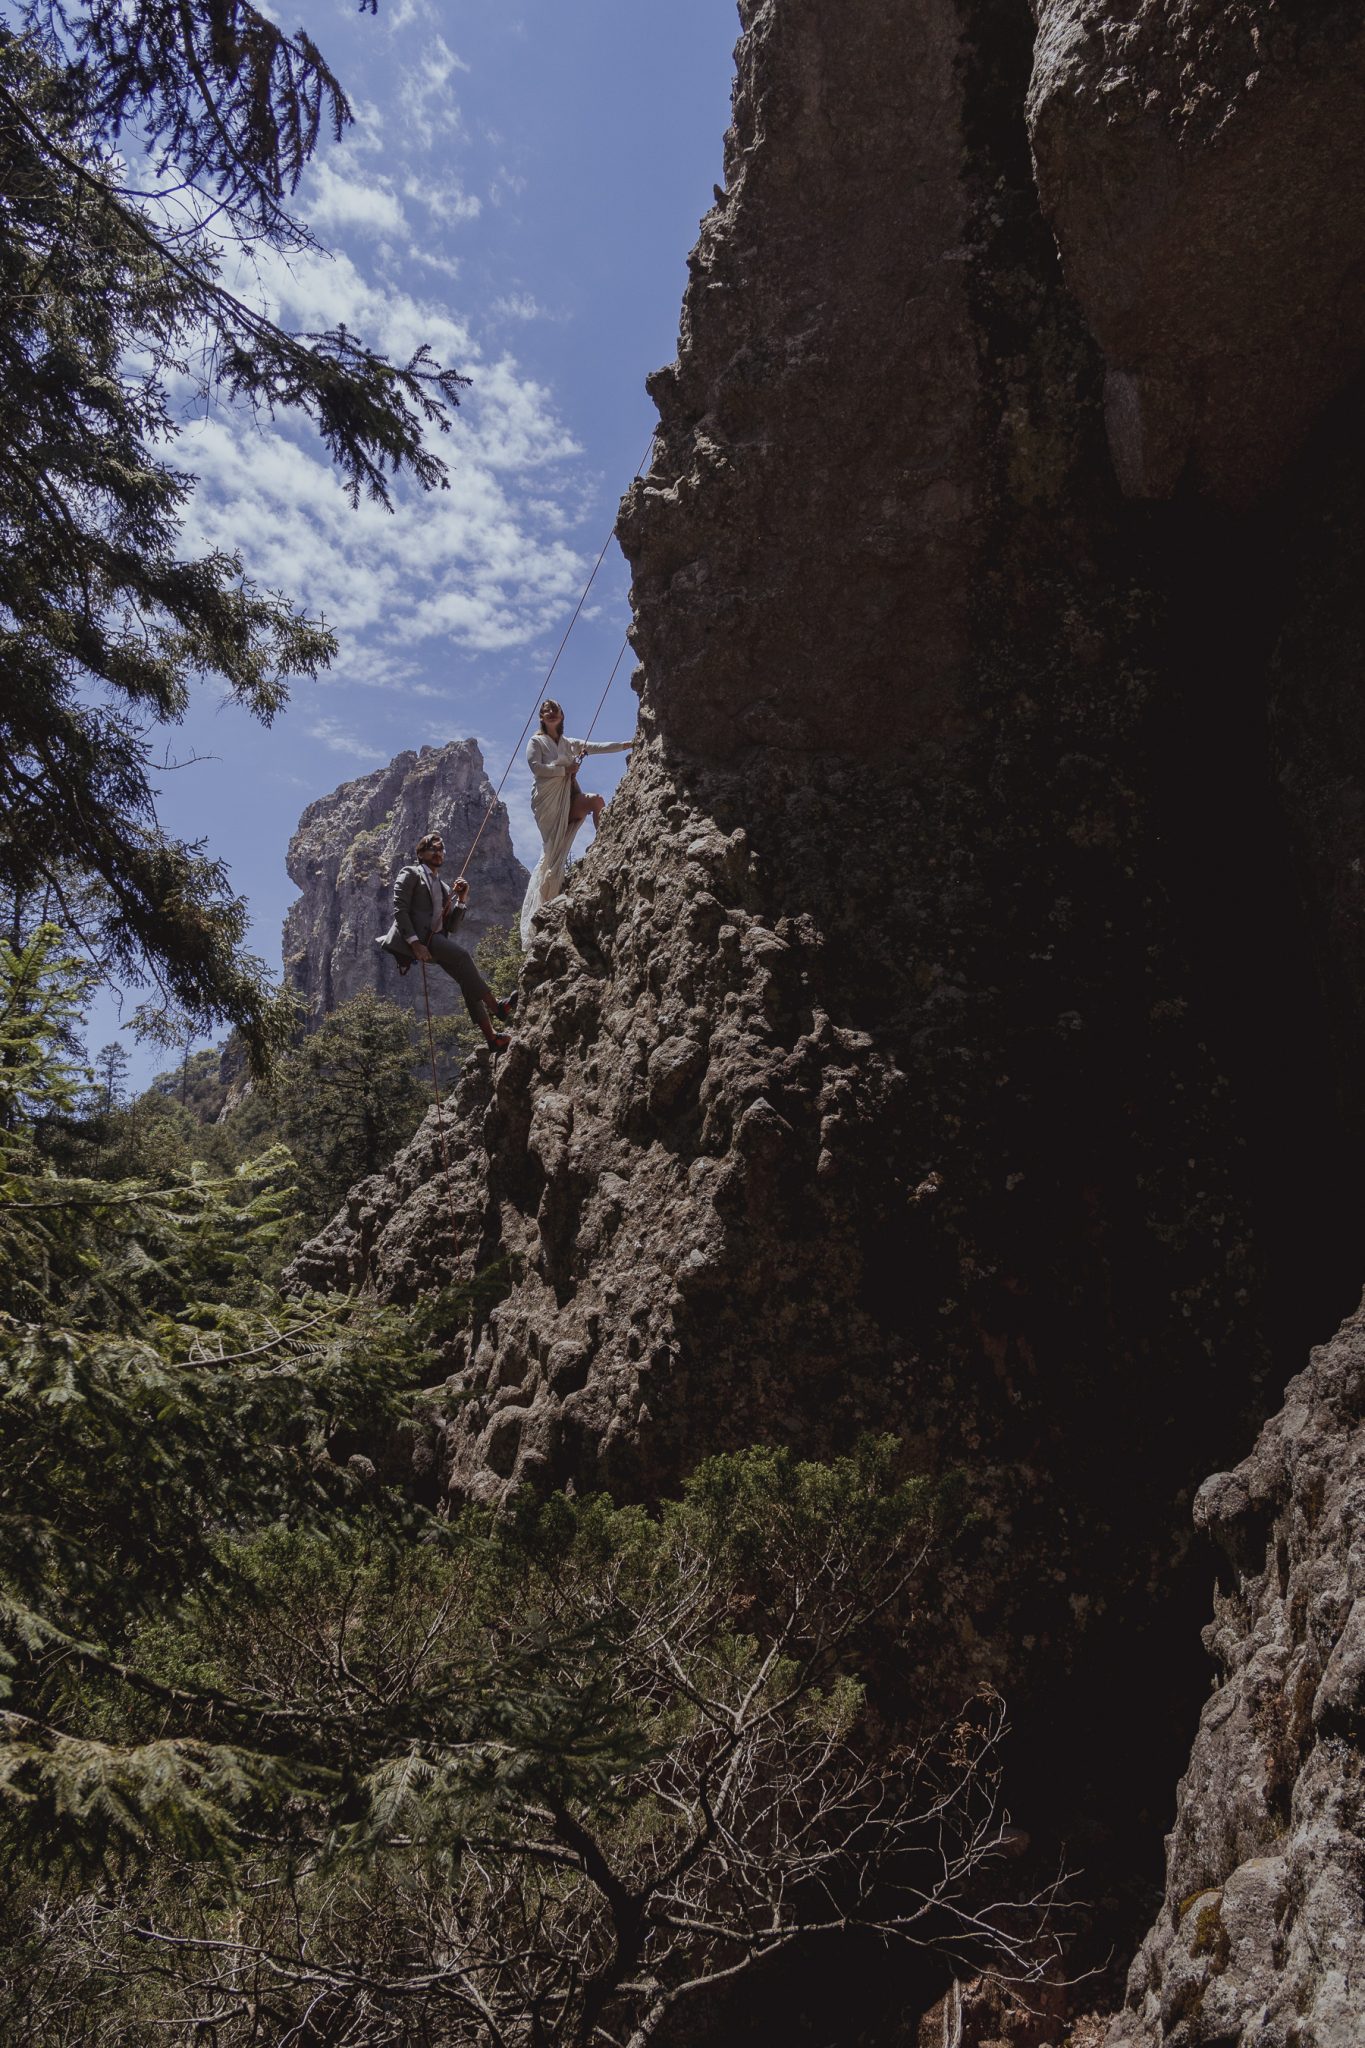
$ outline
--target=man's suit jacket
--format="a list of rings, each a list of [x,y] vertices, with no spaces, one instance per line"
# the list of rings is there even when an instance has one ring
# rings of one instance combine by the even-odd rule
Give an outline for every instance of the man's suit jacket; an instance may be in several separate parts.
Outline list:
[[[440,929],[448,933],[456,932],[465,915],[465,907],[452,902],[453,893],[444,880],[418,860],[404,866],[396,877],[393,893],[394,921],[386,933],[377,937],[375,943],[398,961],[402,972],[406,972],[415,957],[410,949],[413,940],[425,943],[433,905],[429,883],[434,879],[438,882],[445,914]]]

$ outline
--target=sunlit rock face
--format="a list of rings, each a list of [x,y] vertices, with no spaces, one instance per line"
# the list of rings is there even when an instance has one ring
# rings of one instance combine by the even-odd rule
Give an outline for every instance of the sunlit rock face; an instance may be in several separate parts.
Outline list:
[[[1088,126],[1048,128],[1071,46],[1056,8],[1038,45],[1026,0],[771,0],[744,6],[724,189],[694,251],[676,362],[650,379],[661,417],[652,469],[624,501],[619,533],[632,568],[642,739],[601,834],[536,932],[512,1052],[470,1064],[455,1104],[446,1183],[435,1119],[298,1259],[296,1278],[412,1300],[436,1272],[497,1271],[505,1298],[445,1347],[460,1405],[435,1446],[434,1484],[458,1502],[573,1481],[649,1498],[709,1450],[768,1439],[827,1454],[869,1427],[895,1430],[919,1468],[964,1470],[979,1512],[950,1563],[900,1708],[988,1680],[1007,1689],[1017,1725],[1008,1800],[1044,1871],[1064,1838],[1092,1904],[1071,1963],[1133,1951],[1161,1896],[1161,1840],[1210,1671],[1199,1641],[1213,1568],[1190,1515],[1199,1482],[1241,1459],[1310,1341],[1325,1337],[1360,1293],[1361,1197],[1340,1110],[1359,1096],[1357,899],[1365,863],[1365,728],[1360,720],[1359,437],[1344,357],[1277,436],[1275,458],[1218,487],[1212,454],[1242,432],[1199,370],[1195,441],[1159,489],[1136,486],[1114,423],[1116,357],[1064,219],[1068,179],[1092,176]],[[1259,159],[1266,194],[1294,179],[1296,156],[1272,136]],[[1116,246],[1144,196],[1117,180],[1105,231]],[[1194,367],[1209,326],[1162,342]],[[1180,147],[1216,153],[1220,133],[1192,125]]]
[[[477,741],[470,739],[400,754],[384,768],[343,785],[308,806],[289,845],[286,868],[303,894],[287,913],[283,936],[285,977],[315,1022],[366,989],[422,1012],[421,976],[400,976],[394,962],[373,943],[391,922],[393,881],[421,835],[435,830],[446,840],[448,874],[457,874],[491,804],[493,808],[470,865],[470,909],[464,930],[470,945],[492,929],[512,927],[518,917],[529,875],[513,853],[506,808],[494,799]],[[440,972],[427,976],[433,1013],[448,1016],[463,1007],[456,985]]]

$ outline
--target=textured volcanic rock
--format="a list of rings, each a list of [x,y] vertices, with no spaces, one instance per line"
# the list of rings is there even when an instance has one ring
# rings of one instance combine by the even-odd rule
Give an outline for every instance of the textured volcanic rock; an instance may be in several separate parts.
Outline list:
[[[1167,1907],[1132,1968],[1128,2011],[1109,2032],[1111,2048],[1210,2048],[1235,2043],[1264,2048],[1352,2048],[1365,2033],[1365,1754],[1365,1313],[1356,1313],[1287,1389],[1285,1403],[1241,1465],[1206,1482],[1195,1501],[1195,1518],[1217,1538],[1228,1559],[1206,1642],[1220,1675],[1202,1717],[1168,1845]]]
[[[287,851],[287,872],[303,893],[285,916],[283,947],[286,982],[303,997],[309,1015],[316,1021],[365,989],[398,1003],[421,1010],[421,977],[403,976],[372,941],[392,920],[391,894],[394,877],[424,831],[443,833],[451,873],[459,869],[493,798],[478,744],[471,739],[401,754],[386,767],[342,786],[307,806]],[[465,929],[472,945],[488,931],[515,924],[529,877],[513,852],[505,806],[497,802],[470,867],[471,907]],[[463,1008],[457,988],[439,972],[429,977],[432,1010],[445,1016]]]
[[[1114,366],[1072,295],[1035,186],[1025,108],[1035,56],[1026,0],[770,0],[745,6],[725,188],[693,254],[677,362],[650,380],[661,412],[653,468],[625,500],[619,532],[633,568],[642,739],[600,835],[533,940],[513,1051],[469,1063],[454,1108],[448,1205],[435,1119],[297,1260],[296,1279],[412,1300],[437,1272],[499,1268],[506,1298],[445,1348],[463,1403],[440,1448],[441,1481],[455,1500],[568,1481],[650,1496],[707,1451],[764,1438],[827,1453],[870,1426],[895,1428],[920,1467],[966,1469],[980,1513],[952,1564],[916,1683],[942,1698],[986,1677],[1008,1690],[1017,1720],[1009,1803],[1046,1863],[1062,1836],[1096,1906],[1096,1946],[1135,1941],[1158,1896],[1157,1840],[1200,1705],[1207,1562],[1189,1527],[1198,1482],[1242,1455],[1291,1367],[1359,1295],[1360,1189],[1337,1125],[1360,1003],[1359,868],[1345,878],[1334,837],[1365,817],[1365,729],[1354,709],[1358,499],[1321,436],[1295,458],[1324,377],[1267,464],[1293,475],[1252,512],[1152,501],[1111,455]],[[1214,462],[1236,436],[1193,331],[1169,341],[1209,403],[1192,414],[1200,480],[1241,499],[1253,475]],[[1268,129],[1259,161],[1267,186],[1292,180],[1292,128]],[[1033,141],[1056,178],[1067,144],[1035,86]],[[1316,969],[1349,931],[1355,951],[1337,978]],[[1182,148],[1232,146],[1191,120]],[[1044,58],[1061,75],[1059,9]]]
[[[1365,12],[1357,0],[1219,0],[1038,0],[1039,36],[1028,110],[1039,181],[1060,242],[1065,270],[1106,359],[1106,417],[1123,488],[1139,496],[1169,497],[1187,468],[1201,487],[1238,502],[1253,499],[1276,474],[1365,352]]]

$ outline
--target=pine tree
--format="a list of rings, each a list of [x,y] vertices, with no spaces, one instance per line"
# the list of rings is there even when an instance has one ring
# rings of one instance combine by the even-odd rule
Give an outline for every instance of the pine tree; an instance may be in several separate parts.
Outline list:
[[[115,1041],[100,1048],[95,1057],[93,1065],[98,1091],[98,1107],[102,1116],[108,1118],[124,1103],[130,1060],[125,1048]]]
[[[476,959],[495,995],[506,998],[517,987],[524,955],[518,927],[514,924],[508,927],[495,927],[484,936],[476,950]]]
[[[345,1429],[376,1443],[402,1423],[425,1361],[403,1319],[348,1299],[279,1302],[252,1279],[294,1209],[293,1161],[278,1147],[227,1176],[193,1165],[158,1184],[72,1175],[59,1169],[36,1141],[54,1105],[78,1110],[78,1086],[63,1039],[81,977],[52,927],[41,927],[21,953],[0,942],[0,1458],[0,1826],[35,1855],[87,1866],[111,1844],[174,1844],[179,1852],[212,1853],[223,1813],[284,1786],[284,1766],[240,1739],[241,1718],[224,1730],[166,1731],[167,1690],[137,1667],[130,1630],[225,1578],[223,1543],[290,1516],[318,1530],[350,1518],[357,1482],[329,1449]],[[158,1728],[112,1710],[108,1687],[160,1702]]]
[[[366,990],[333,1012],[283,1061],[275,1093],[280,1134],[301,1166],[308,1216],[317,1225],[334,1213],[353,1184],[386,1164],[417,1128],[431,1100],[419,1079],[412,1024],[407,1012]]]
[[[12,1134],[51,1115],[75,1112],[89,1077],[78,1027],[90,986],[90,971],[66,950],[60,928],[42,923],[28,938],[0,939],[0,1134]]]
[[[32,0],[0,11],[0,817],[0,886],[16,898],[46,890],[69,942],[81,941],[107,970],[154,986],[147,1018],[236,1024],[259,1068],[290,1035],[290,1011],[270,996],[261,965],[241,955],[247,912],[204,847],[172,839],[157,825],[153,766],[156,729],[183,717],[194,681],[212,677],[267,725],[285,702],[290,678],[315,674],[336,651],[332,632],[279,594],[256,587],[237,554],[184,555],[179,533],[191,481],[162,453],[177,431],[168,388],[177,376],[258,407],[299,409],[315,423],[351,495],[387,500],[390,478],[402,469],[428,489],[445,479],[423,436],[446,425],[462,379],[419,350],[405,366],[388,363],[344,328],[318,335],[287,335],[222,285],[223,247],[246,235],[280,249],[308,241],[286,203],[324,129],[339,135],[351,115],[341,88],[307,37],[291,37],[242,0],[93,0],[83,8]],[[176,227],[155,195],[173,178],[214,228]]]
[[[445,2048],[596,2048],[684,2037],[717,1989],[764,1965],[825,1951],[836,1968],[851,1935],[1028,1980],[1056,1961],[1056,1888],[1002,1898],[1000,1864],[1012,1845],[998,1801],[1001,1702],[988,1694],[882,1741],[862,1668],[882,1639],[912,1637],[947,1508],[929,1485],[897,1478],[895,1446],[875,1442],[825,1466],[763,1449],[709,1461],[658,1513],[560,1497],[501,1525],[473,1512],[407,1541],[374,1514],[340,1526],[229,1533],[186,1600],[133,1627],[123,1656],[87,1659],[69,1703],[81,1733],[16,1758],[11,1836],[32,1859],[56,1836],[106,1876],[98,1890],[67,1889],[65,1931],[39,1969],[0,1971],[17,1988],[0,2020],[52,2019],[51,2040],[93,2044],[95,2025],[169,2030],[212,2008],[225,2044],[297,2037],[365,2044],[428,2040]],[[59,1923],[52,1892],[38,1893],[10,1940]],[[98,1958],[98,1994],[71,2007],[66,1986],[89,1981]]]

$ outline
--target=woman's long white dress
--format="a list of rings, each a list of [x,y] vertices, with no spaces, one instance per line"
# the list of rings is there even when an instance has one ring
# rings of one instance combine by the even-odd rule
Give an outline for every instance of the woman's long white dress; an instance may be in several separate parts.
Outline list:
[[[532,810],[543,839],[543,854],[531,876],[521,912],[520,927],[523,946],[529,943],[532,918],[537,910],[561,891],[567,858],[580,822],[570,823],[574,770],[585,756],[628,751],[633,742],[590,742],[563,736],[557,741],[540,731],[530,740],[526,757],[533,776]]]

